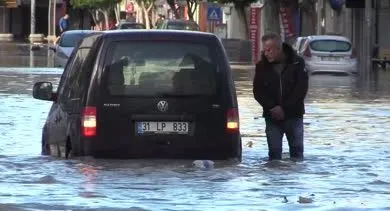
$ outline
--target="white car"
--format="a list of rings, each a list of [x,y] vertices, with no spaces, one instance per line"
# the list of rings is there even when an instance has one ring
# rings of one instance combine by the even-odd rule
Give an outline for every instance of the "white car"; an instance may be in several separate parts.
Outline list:
[[[54,51],[54,67],[65,67],[66,64],[74,48],[80,40],[90,33],[95,32],[92,30],[71,30],[63,33],[57,41],[55,45],[48,48]]]
[[[339,73],[351,75],[352,74],[357,74],[357,62],[356,53],[353,48],[352,44],[348,38],[342,36],[328,35],[315,35],[313,36],[308,36],[299,54],[304,58],[306,64],[306,68],[309,74],[320,73]]]

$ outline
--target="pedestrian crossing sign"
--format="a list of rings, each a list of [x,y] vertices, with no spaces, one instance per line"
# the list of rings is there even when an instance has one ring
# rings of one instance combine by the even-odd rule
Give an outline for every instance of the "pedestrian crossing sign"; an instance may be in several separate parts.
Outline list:
[[[210,21],[222,21],[222,11],[220,7],[208,7],[207,14],[207,20]]]

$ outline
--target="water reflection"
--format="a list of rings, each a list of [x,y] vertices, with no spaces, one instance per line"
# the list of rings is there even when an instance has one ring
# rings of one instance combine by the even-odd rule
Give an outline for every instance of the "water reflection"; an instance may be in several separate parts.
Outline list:
[[[78,164],[77,167],[80,174],[84,176],[84,177],[82,185],[82,189],[80,193],[78,194],[82,197],[88,198],[97,196],[96,195],[96,191],[97,177],[99,169],[91,165],[85,164]]]
[[[29,55],[30,59],[30,67],[36,67],[34,66],[35,56],[35,51],[31,50],[30,51],[30,57]]]
[[[35,51],[31,51],[31,45],[22,43],[18,44],[10,43],[1,43],[0,48],[0,67],[53,67],[52,62],[53,64],[52,56],[53,58],[53,53],[49,51],[47,45],[43,45],[40,49]]]

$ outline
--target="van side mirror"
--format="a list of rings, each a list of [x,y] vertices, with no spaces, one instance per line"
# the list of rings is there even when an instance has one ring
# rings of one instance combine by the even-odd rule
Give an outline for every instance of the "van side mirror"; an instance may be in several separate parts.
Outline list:
[[[49,101],[54,101],[53,95],[54,96],[53,90],[53,86],[51,82],[38,82],[34,84],[33,89],[33,97],[36,99],[44,100]]]

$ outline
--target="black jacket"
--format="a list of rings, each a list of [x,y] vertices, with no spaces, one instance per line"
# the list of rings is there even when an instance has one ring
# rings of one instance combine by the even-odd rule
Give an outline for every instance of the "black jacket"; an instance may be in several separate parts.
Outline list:
[[[267,118],[271,118],[269,110],[275,106],[280,105],[283,109],[285,113],[285,118],[302,117],[305,112],[304,101],[308,88],[308,75],[305,69],[305,63],[303,59],[296,54],[292,47],[287,44],[283,44],[283,50],[286,56],[286,66],[280,75],[280,76],[273,70],[272,63],[269,62],[262,53],[262,59],[256,65],[255,75],[253,83],[253,92],[255,98],[263,108],[263,117]]]

